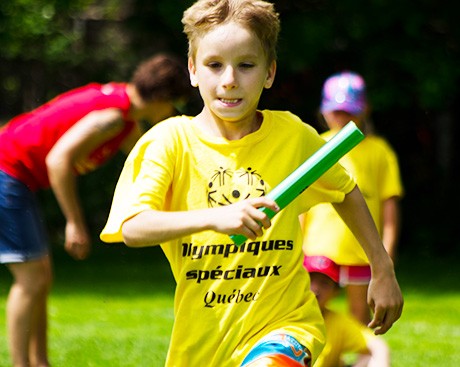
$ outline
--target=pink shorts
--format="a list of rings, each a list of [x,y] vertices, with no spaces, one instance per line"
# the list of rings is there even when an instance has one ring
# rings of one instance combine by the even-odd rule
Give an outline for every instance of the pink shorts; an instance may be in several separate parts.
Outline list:
[[[366,285],[370,283],[371,277],[371,269],[369,265],[361,266],[348,266],[342,265],[340,267],[339,276],[340,286],[355,285]]]

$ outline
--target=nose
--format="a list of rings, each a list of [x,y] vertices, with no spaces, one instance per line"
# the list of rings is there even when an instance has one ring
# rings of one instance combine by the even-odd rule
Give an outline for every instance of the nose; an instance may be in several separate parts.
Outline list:
[[[237,82],[235,73],[235,69],[231,66],[227,66],[224,71],[222,75],[222,86],[226,89],[233,89],[237,87]]]

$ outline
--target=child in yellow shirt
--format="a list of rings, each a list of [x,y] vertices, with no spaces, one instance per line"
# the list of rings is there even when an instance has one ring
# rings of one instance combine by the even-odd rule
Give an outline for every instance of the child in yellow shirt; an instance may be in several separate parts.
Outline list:
[[[333,75],[324,82],[321,110],[329,129],[321,136],[328,140],[352,119],[366,134],[366,138],[339,161],[353,176],[366,201],[380,236],[390,257],[395,258],[399,229],[399,201],[403,194],[403,190],[397,157],[390,145],[381,137],[367,132],[366,120],[369,110],[364,79],[355,72],[345,71]],[[370,322],[371,317],[367,299],[368,284],[371,278],[371,270],[368,259],[358,240],[337,213],[331,203],[323,203],[314,207],[303,216],[304,240],[304,253],[309,256],[326,256],[340,266],[341,277],[340,282],[345,288],[350,311],[356,318],[366,325]]]
[[[310,274],[311,282],[311,289],[315,294],[325,322],[326,328],[326,344],[314,367],[335,367],[344,366],[344,356],[351,353],[356,355],[354,367],[390,367],[390,354],[389,349],[385,341],[380,337],[372,334],[370,330],[353,318],[347,315],[334,311],[328,307],[330,301],[339,295],[340,290],[339,279],[340,267],[331,260],[323,256],[306,256],[304,260],[304,265]]]
[[[376,277],[369,295],[376,309],[373,325],[381,333],[386,332],[401,314],[403,301],[391,261],[384,249],[362,196],[351,177],[340,165],[336,165],[289,206],[281,211],[271,220],[258,208],[265,207],[278,213],[278,205],[265,195],[325,143],[314,129],[289,112],[258,110],[257,106],[263,90],[272,86],[276,71],[276,46],[280,25],[273,4],[257,0],[199,0],[185,11],[182,22],[189,41],[189,69],[191,84],[198,88],[204,103],[202,111],[196,117],[182,116],[161,122],[142,137],[129,156],[117,186],[110,215],[100,238],[109,242],[123,241],[133,247],[160,245],[169,261],[176,281],[175,318],[166,366],[245,366],[310,366],[316,359],[324,345],[324,324],[302,264],[302,236],[298,216],[319,202],[334,202],[345,220],[356,232],[370,260]],[[237,247],[228,236],[233,234],[243,235],[249,240]]]

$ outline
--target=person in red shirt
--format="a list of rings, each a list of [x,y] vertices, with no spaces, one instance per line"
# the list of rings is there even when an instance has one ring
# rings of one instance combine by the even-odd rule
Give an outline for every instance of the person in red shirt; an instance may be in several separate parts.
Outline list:
[[[51,283],[52,275],[47,237],[35,195],[38,190],[51,188],[66,220],[65,233],[65,250],[76,259],[86,259],[90,250],[90,238],[77,191],[76,176],[93,171],[120,151],[129,152],[142,133],[141,123],[146,120],[154,124],[174,114],[176,110],[176,103],[189,97],[190,88],[186,66],[170,55],[159,54],[138,65],[130,82],[101,84],[91,83],[63,94],[30,112],[15,117],[0,129],[0,263],[6,264],[14,279],[7,300],[7,325],[9,345],[13,366],[18,367],[32,366],[43,367],[49,366],[47,351],[47,299]]]

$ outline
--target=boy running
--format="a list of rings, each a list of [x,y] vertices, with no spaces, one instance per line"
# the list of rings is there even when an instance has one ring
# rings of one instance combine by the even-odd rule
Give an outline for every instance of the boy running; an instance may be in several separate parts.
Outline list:
[[[176,281],[175,318],[166,366],[310,366],[316,359],[324,344],[324,327],[322,317],[302,264],[302,236],[298,216],[320,201],[334,202],[345,220],[357,234],[372,264],[374,277],[368,296],[376,310],[373,326],[381,333],[386,332],[402,313],[402,298],[391,261],[384,249],[363,199],[353,180],[338,164],[271,221],[258,208],[265,207],[278,212],[277,204],[264,196],[324,143],[315,130],[291,113],[257,109],[262,90],[272,86],[276,70],[276,46],[279,29],[279,18],[271,3],[255,0],[199,0],[185,11],[182,22],[189,41],[189,68],[191,84],[198,87],[204,103],[203,110],[195,117],[183,116],[163,121],[143,136],[129,156],[117,186],[110,215],[101,237],[106,242],[124,241],[128,246],[139,247],[160,244],[169,261]],[[241,234],[249,239],[239,248],[228,237],[232,234]]]

